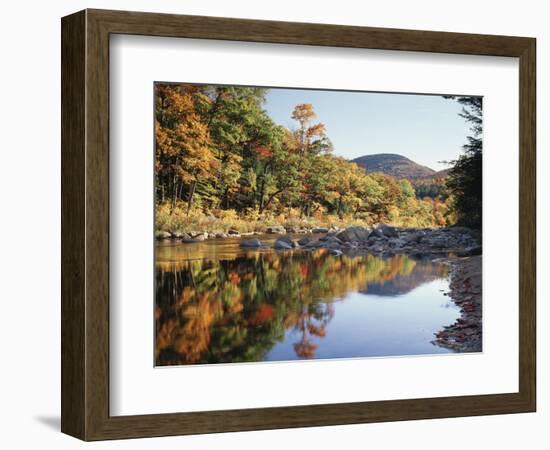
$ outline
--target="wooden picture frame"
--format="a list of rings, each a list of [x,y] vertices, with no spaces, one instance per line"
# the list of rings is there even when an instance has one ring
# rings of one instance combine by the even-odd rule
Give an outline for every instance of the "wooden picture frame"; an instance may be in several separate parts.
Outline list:
[[[62,408],[61,427],[63,432],[84,440],[130,438],[391,421],[526,412],[536,411],[536,334],[535,330],[536,270],[536,215],[535,52],[535,38],[482,35],[299,23],[294,23],[102,10],[85,10],[63,18],[62,28]],[[253,409],[128,416],[109,416],[109,35],[118,33],[139,35],[374,49],[512,57],[519,58],[520,99],[519,104],[520,216],[519,300],[519,393],[281,407]]]

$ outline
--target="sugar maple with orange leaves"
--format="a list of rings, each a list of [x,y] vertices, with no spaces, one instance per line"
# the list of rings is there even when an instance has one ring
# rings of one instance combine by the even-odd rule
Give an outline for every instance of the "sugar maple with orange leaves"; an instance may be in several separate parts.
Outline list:
[[[156,147],[156,157],[155,166],[157,174],[162,176],[171,188],[172,210],[175,206],[176,199],[184,185],[189,185],[188,210],[191,209],[196,187],[198,181],[213,178],[219,165],[211,148],[212,144],[208,127],[197,111],[197,91],[192,87],[185,87],[173,88],[169,86],[156,85],[156,100],[158,104],[155,125]]]

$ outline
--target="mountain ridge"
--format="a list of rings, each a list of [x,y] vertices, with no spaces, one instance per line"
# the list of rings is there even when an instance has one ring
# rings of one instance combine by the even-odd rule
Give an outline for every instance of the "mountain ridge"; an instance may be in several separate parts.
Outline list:
[[[442,178],[446,177],[449,169],[445,169],[437,171],[426,166],[421,165],[402,155],[390,153],[379,153],[366,155],[350,160],[363,168],[369,173],[376,172],[381,172],[399,179],[403,178],[415,180]]]

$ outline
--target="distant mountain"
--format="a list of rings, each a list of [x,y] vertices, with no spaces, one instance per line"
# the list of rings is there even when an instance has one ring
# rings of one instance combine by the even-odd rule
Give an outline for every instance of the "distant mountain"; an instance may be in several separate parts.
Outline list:
[[[437,172],[429,167],[423,166],[401,155],[395,154],[373,154],[359,157],[351,161],[366,169],[367,172],[380,172],[398,178],[406,178],[412,180],[416,180],[440,178],[447,176],[448,169]]]
[[[450,169],[444,169],[439,171],[438,171],[433,174],[432,178],[446,178],[449,174]]]

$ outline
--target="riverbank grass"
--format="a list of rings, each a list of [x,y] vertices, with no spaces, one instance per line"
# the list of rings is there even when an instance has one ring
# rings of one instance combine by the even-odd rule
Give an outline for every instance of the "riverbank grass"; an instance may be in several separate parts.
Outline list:
[[[261,214],[255,209],[248,208],[241,212],[237,212],[233,209],[215,209],[206,212],[198,207],[188,211],[186,203],[179,201],[174,207],[168,202],[157,204],[155,210],[155,228],[157,232],[178,233],[192,234],[197,232],[214,234],[227,233],[231,230],[240,233],[264,233],[271,227],[282,227],[288,231],[297,233],[318,228],[337,229],[342,229],[355,226],[366,227],[371,227],[380,222],[379,217],[369,213],[349,214],[331,214],[321,209],[308,216],[304,216],[300,208],[285,208],[278,212],[266,211]],[[431,220],[412,217],[408,215],[400,215],[397,210],[386,222],[396,227],[422,227],[439,228]]]
[[[375,222],[367,217],[340,216],[331,214],[315,214],[310,217],[301,217],[299,209],[293,208],[288,208],[281,214],[265,213],[261,215],[255,210],[249,210],[240,214],[233,210],[213,210],[207,214],[195,208],[188,212],[183,204],[172,208],[169,203],[157,205],[155,213],[155,229],[162,232],[191,234],[198,232],[203,232],[215,234],[220,233],[227,233],[231,230],[241,233],[265,233],[269,227],[281,227],[296,232],[303,230],[311,230],[317,228],[340,229],[352,226],[370,227]]]

